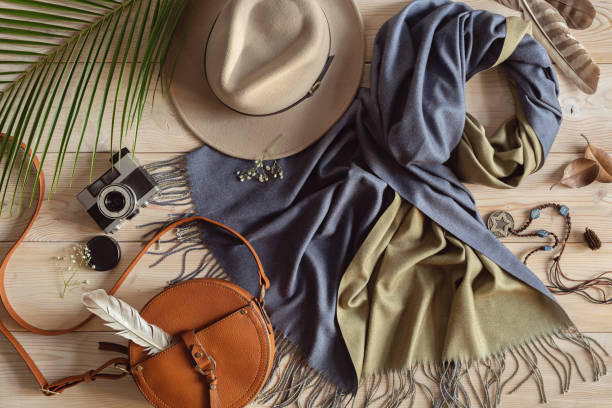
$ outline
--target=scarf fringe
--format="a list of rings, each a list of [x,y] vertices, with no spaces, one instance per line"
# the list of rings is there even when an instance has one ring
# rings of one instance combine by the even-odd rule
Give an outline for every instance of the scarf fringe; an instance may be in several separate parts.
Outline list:
[[[572,344],[584,351],[591,368],[591,380],[598,381],[607,371],[604,356],[609,357],[605,349],[593,338],[582,334],[573,327],[529,340],[522,344],[477,361],[418,362],[410,368],[389,370],[363,378],[355,393],[342,390],[309,365],[303,353],[279,331],[275,332],[276,349],[271,374],[256,400],[259,404],[281,408],[292,406],[308,408],[362,408],[378,407],[387,408],[412,407],[418,391],[422,393],[433,407],[470,408],[474,405],[481,408],[497,408],[501,406],[503,394],[513,394],[529,381],[535,382],[541,404],[549,401],[541,368],[551,366],[558,380],[558,388],[561,395],[569,392],[572,379],[576,374],[583,382],[587,380],[580,367],[574,354],[564,350],[558,343]],[[171,285],[197,277],[229,279],[203,241],[197,223],[190,223],[177,228],[175,238],[159,242],[172,244],[168,250],[149,252],[160,257],[150,267],[155,267],[171,256],[181,253],[183,257],[183,266],[179,275],[167,284]],[[151,229],[142,238],[151,236],[173,222],[195,214],[184,156],[169,160],[148,164],[144,166],[160,186],[160,194],[153,203],[158,205],[188,207],[183,212],[170,214],[169,220],[138,226]],[[203,251],[203,257],[196,268],[187,272],[187,255],[196,251]],[[527,373],[518,374],[521,367],[527,367]]]
[[[594,339],[570,328],[533,339],[505,351],[477,361],[420,362],[410,368],[389,370],[363,378],[355,394],[342,391],[309,365],[300,350],[281,333],[276,332],[277,352],[274,359],[272,374],[256,401],[261,404],[274,407],[316,407],[337,408],[378,407],[389,408],[412,407],[419,391],[432,407],[469,408],[473,407],[488,408],[502,407],[503,394],[513,394],[529,381],[535,382],[540,403],[548,403],[548,393],[553,383],[546,381],[542,369],[547,366],[551,367],[557,378],[559,394],[569,393],[572,379],[577,377],[584,382],[588,380],[578,363],[578,356],[565,350],[562,345],[574,344],[585,353],[591,368],[590,380],[597,381],[608,372],[605,360],[610,354]]]
[[[170,257],[177,254],[181,254],[182,258],[182,265],[180,273],[173,279],[167,282],[168,287],[184,281],[196,278],[207,278],[228,279],[228,275],[223,269],[214,254],[206,245],[203,241],[197,223],[195,222],[183,225],[176,229],[174,238],[167,240],[160,240],[158,244],[162,243],[171,244],[169,248],[162,251],[147,251],[148,254],[155,255],[159,257],[155,262],[150,265],[151,268],[156,267]],[[195,268],[188,271],[187,267],[189,255],[194,252],[202,252],[202,257]],[[163,224],[161,227],[155,228],[160,230],[164,228]]]
[[[150,203],[164,206],[174,206],[193,205],[191,190],[191,185],[186,165],[186,160],[184,156],[180,156],[173,159],[146,164],[142,166],[153,178],[157,183],[160,189],[159,197]]]
[[[207,246],[203,240],[198,222],[193,221],[175,228],[175,237],[167,240],[159,240],[154,251],[149,250],[147,254],[158,256],[158,259],[148,267],[154,268],[172,256],[178,254],[182,255],[182,265],[180,273],[173,279],[167,282],[167,287],[171,286],[184,281],[196,278],[207,278],[228,279],[229,277],[220,264],[212,251]],[[165,221],[139,225],[138,228],[152,228],[147,233],[143,234],[143,238],[154,235],[165,228],[170,224],[178,220],[189,216],[191,212],[179,214],[173,214],[170,221]],[[189,271],[187,269],[189,255],[195,252],[202,252],[202,256],[199,262],[195,268]],[[160,251],[160,244],[170,244],[169,248]]]
[[[167,240],[159,240],[156,251],[147,252],[160,257],[149,267],[154,267],[160,264],[173,255],[181,254],[183,258],[181,272],[173,279],[167,282],[169,286],[198,277],[228,279],[227,275],[218,262],[212,251],[208,248],[204,242],[197,222],[182,225],[175,229],[175,237]],[[191,186],[185,165],[187,160],[182,156],[173,159],[147,164],[143,166],[154,179],[160,188],[160,193],[151,203],[164,206],[188,207],[182,212],[170,214],[168,221],[155,222],[141,225],[137,228],[150,229],[141,237],[144,239],[153,236],[174,222],[195,214],[191,192]],[[187,262],[189,255],[194,252],[203,252],[201,260],[194,269],[187,271]],[[172,244],[169,248],[159,252],[160,244]]]
[[[309,365],[301,351],[279,331],[275,331],[275,339],[276,349],[271,374],[255,401],[263,405],[281,408],[294,405],[306,408],[322,407],[327,408],[340,408],[345,407],[348,400],[352,399],[353,395],[342,390]]]

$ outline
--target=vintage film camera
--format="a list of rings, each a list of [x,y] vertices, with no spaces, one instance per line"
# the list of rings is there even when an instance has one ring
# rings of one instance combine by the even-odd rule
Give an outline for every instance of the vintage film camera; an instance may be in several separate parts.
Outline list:
[[[148,173],[136,160],[132,160],[128,148],[124,148],[114,155],[111,162],[113,167],[78,194],[77,198],[82,205],[105,233],[113,233],[120,229],[123,221],[131,219],[138,214],[140,208],[148,205],[149,201],[159,193],[159,188],[153,178]]]

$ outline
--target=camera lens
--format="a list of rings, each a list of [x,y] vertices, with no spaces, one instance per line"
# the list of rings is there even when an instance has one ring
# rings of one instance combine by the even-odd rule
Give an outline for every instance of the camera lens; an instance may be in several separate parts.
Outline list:
[[[104,204],[109,211],[116,213],[120,212],[125,207],[126,201],[124,195],[117,191],[111,191],[105,196],[104,200]]]
[[[105,187],[100,193],[97,198],[97,205],[100,212],[103,216],[112,219],[119,219],[127,217],[134,211],[137,200],[134,191],[126,185],[120,184],[114,184]]]

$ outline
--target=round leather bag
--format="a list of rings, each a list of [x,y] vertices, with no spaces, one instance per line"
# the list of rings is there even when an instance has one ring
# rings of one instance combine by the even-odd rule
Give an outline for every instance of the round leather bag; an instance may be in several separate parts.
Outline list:
[[[159,408],[226,408],[243,407],[253,400],[263,387],[270,373],[275,350],[273,330],[264,308],[265,289],[269,287],[269,281],[264,272],[261,261],[253,248],[245,238],[227,226],[203,217],[190,217],[177,222],[160,232],[155,239],[176,226],[196,221],[210,223],[228,231],[239,239],[247,246],[257,263],[260,288],[259,296],[255,297],[242,287],[224,280],[208,278],[191,280],[172,286],[151,299],[141,311],[141,315],[146,321],[159,327],[174,337],[175,344],[152,357],[140,346],[130,341],[129,349],[130,371],[138,387],[150,403]]]
[[[242,407],[252,401],[262,388],[270,372],[274,353],[273,331],[263,309],[255,298],[240,286],[219,279],[196,279],[173,286],[152,298],[141,311],[142,318],[158,326],[179,340],[176,344],[156,355],[149,357],[143,348],[131,342],[129,350],[132,375],[144,396],[155,406],[161,408]]]

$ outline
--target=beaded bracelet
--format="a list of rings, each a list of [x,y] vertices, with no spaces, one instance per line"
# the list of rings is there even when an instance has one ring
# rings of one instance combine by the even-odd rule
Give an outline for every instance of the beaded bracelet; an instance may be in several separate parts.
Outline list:
[[[575,293],[594,303],[601,304],[607,304],[612,303],[612,297],[608,297],[605,288],[612,288],[612,279],[605,275],[612,274],[612,271],[604,272],[591,279],[585,280],[572,279],[565,274],[560,266],[560,262],[570,236],[572,227],[570,211],[569,207],[555,203],[546,203],[531,210],[528,218],[520,228],[514,228],[514,220],[509,212],[501,211],[496,211],[489,216],[487,223],[490,230],[499,238],[506,237],[510,235],[521,237],[553,238],[554,242],[531,250],[524,258],[523,263],[527,264],[528,259],[534,254],[541,251],[551,252],[560,247],[558,254],[553,259],[553,263],[547,273],[548,287],[551,292],[557,295]],[[542,211],[552,208],[565,218],[566,226],[566,232],[562,240],[556,233],[542,229],[531,232],[525,232],[536,219],[540,218]],[[593,231],[587,228],[584,236],[590,248],[594,250],[600,247],[601,243]],[[595,291],[596,295],[591,294],[588,289]]]

